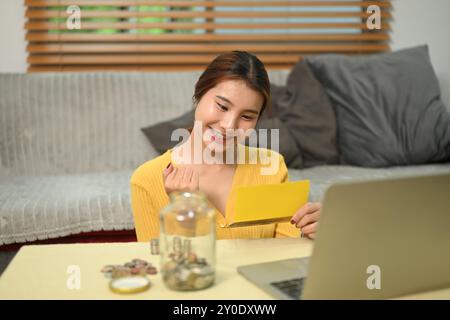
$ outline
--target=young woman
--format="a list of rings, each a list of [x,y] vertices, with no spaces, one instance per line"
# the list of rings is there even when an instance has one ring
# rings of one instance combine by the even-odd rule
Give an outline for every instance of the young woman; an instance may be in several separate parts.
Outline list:
[[[213,60],[202,74],[195,86],[194,97],[196,129],[192,130],[187,141],[158,157],[143,164],[135,171],[131,179],[131,195],[133,213],[138,241],[146,241],[159,236],[159,211],[169,203],[168,194],[174,190],[202,191],[214,207],[217,214],[216,234],[218,239],[244,238],[299,237],[301,231],[303,236],[314,239],[320,213],[320,203],[309,203],[302,207],[295,213],[290,222],[242,227],[225,227],[226,217],[232,213],[236,194],[236,187],[244,185],[273,184],[287,181],[288,173],[283,157],[274,151],[268,151],[271,161],[277,161],[277,170],[272,174],[262,174],[262,169],[267,163],[259,160],[251,163],[241,163],[237,161],[225,161],[228,155],[233,154],[232,160],[237,160],[237,149],[244,149],[247,156],[256,148],[243,147],[240,143],[242,135],[231,133],[236,131],[240,132],[255,128],[260,115],[270,106],[270,85],[268,76],[263,64],[256,56],[243,51],[234,51],[220,55]],[[206,161],[194,161],[195,148],[200,148],[200,154],[207,148],[214,158],[225,160],[214,163]]]

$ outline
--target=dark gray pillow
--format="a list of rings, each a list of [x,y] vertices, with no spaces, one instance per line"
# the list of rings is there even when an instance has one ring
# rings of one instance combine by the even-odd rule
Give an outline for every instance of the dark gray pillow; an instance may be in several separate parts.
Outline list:
[[[338,126],[338,143],[341,163],[369,167],[378,167],[448,161],[450,157],[450,116],[441,99],[439,84],[431,64],[427,45],[392,52],[367,56],[358,56],[324,55],[305,58],[307,62],[320,82],[324,85],[336,111]]]
[[[193,109],[178,117],[170,120],[158,123],[141,129],[147,138],[156,150],[161,154],[174,147],[180,141],[171,141],[171,135],[174,130],[181,128],[189,129],[193,127],[195,118],[195,110]]]
[[[293,168],[302,168],[303,165],[301,153],[286,125],[276,116],[277,110],[274,105],[271,113],[265,111],[261,116],[257,125],[257,129],[279,129],[279,151],[283,156],[287,165]],[[195,112],[193,109],[176,118],[150,126],[141,129],[155,149],[161,154],[167,150],[174,147],[178,142],[170,139],[172,133],[175,129],[182,128],[193,128]],[[271,85],[272,100],[278,100],[284,93],[286,87]],[[265,147],[271,148],[270,133],[268,133],[269,141]],[[262,146],[257,143],[255,146]]]
[[[279,118],[279,113],[280,113],[277,102],[285,95],[286,87],[284,86],[278,86],[271,83],[271,99],[272,101],[271,112],[266,111],[263,113],[258,121],[256,128],[259,129],[279,129],[279,153],[283,155],[286,165],[291,168],[296,168],[300,169],[304,167],[302,153],[295,141],[295,139],[286,123]],[[270,137],[270,132],[268,132],[268,142],[266,146],[261,146],[272,149]]]
[[[302,60],[297,63],[289,74],[285,91],[283,95],[278,99],[274,101],[274,107],[277,111],[277,115],[287,127],[302,154],[303,162],[303,167],[309,167],[328,164],[337,164],[339,159],[336,138],[336,117],[331,103],[324,89],[305,62]]]

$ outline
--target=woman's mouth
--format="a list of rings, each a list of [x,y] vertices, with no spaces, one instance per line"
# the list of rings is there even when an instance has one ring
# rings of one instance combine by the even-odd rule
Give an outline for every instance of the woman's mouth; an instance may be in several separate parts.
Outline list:
[[[211,127],[209,127],[211,130],[211,140],[216,142],[219,143],[224,144],[231,140],[233,138],[232,134],[231,136],[228,136],[220,131],[215,129]]]

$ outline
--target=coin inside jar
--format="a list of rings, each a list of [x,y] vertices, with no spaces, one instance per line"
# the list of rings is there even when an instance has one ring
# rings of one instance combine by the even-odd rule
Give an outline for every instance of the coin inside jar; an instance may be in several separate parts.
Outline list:
[[[207,262],[205,258],[201,258],[197,259],[197,255],[191,252],[188,257],[184,257],[180,258],[179,255],[173,253],[169,254],[170,260],[163,265],[162,270],[164,281],[169,288],[177,290],[198,290],[206,288],[212,285],[214,281],[214,271],[211,265]],[[198,260],[200,260],[200,264]]]

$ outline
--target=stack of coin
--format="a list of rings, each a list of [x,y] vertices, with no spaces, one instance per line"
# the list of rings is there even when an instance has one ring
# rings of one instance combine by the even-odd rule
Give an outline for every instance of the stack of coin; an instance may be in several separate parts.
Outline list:
[[[128,262],[123,265],[108,265],[102,268],[101,272],[104,273],[107,278],[118,278],[122,277],[140,275],[140,276],[151,275],[157,274],[157,270],[155,266],[148,262],[144,260],[140,259],[134,259],[130,262]]]
[[[150,242],[150,246],[152,256],[153,255],[158,255],[159,253],[159,239],[153,239]]]
[[[196,254],[192,252],[187,255],[180,254],[179,252],[173,252],[169,254],[170,260],[165,263],[162,268],[163,280],[169,288],[176,290],[198,290],[206,288],[212,285],[214,281],[214,271],[210,264],[203,258],[198,258]]]

